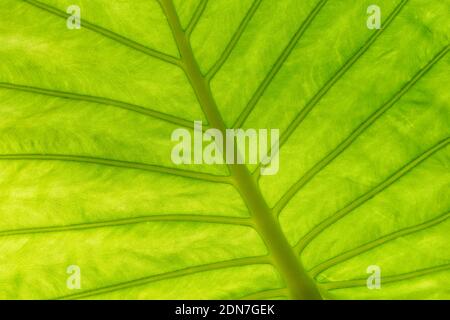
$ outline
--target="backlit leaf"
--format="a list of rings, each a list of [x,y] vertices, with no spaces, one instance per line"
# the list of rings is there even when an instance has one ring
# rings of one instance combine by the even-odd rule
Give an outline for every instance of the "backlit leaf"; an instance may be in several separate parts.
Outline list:
[[[450,299],[450,196],[450,153],[449,2],[437,0],[376,0],[382,12],[381,29],[367,29],[367,8],[375,1],[329,0],[4,0],[0,1],[0,295],[1,299],[237,299],[241,298],[344,299]],[[222,131],[226,128],[280,129],[280,171],[275,175],[260,176],[258,165],[175,165],[171,160],[171,133],[178,128],[192,129],[195,119]],[[81,8],[81,29],[67,29],[67,9],[72,4]],[[371,289],[366,286],[369,265],[381,269],[381,289]],[[80,289],[68,287],[68,266],[80,267]]]

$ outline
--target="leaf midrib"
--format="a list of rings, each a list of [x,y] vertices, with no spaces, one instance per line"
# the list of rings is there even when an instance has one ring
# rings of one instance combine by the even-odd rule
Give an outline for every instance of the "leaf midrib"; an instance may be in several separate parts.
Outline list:
[[[322,299],[315,284],[306,272],[294,250],[290,245],[277,220],[262,195],[258,185],[245,165],[235,164],[228,165],[235,186],[248,208],[258,233],[266,245],[273,263],[283,278],[289,290],[290,298],[297,299]],[[182,27],[172,0],[160,0],[159,2],[167,18],[181,57],[182,67],[196,95],[204,114],[210,125],[225,134],[226,127],[214,99],[207,79],[201,72],[191,47],[189,39]]]

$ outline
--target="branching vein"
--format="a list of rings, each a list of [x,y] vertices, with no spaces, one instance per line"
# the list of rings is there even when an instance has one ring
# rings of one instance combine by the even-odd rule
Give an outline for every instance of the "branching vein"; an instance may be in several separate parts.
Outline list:
[[[374,32],[373,34],[360,49],[351,56],[346,62],[319,90],[313,97],[297,115],[287,128],[280,138],[280,144],[279,151],[283,147],[289,138],[305,119],[309,113],[335,84],[339,81],[350,68],[356,64],[363,55],[372,45],[379,36],[389,27],[392,22],[399,14],[409,0],[402,0],[399,4],[389,16],[384,23],[384,27]],[[256,170],[258,172],[261,165],[260,164]]]
[[[270,260],[265,256],[260,256],[258,257],[248,257],[213,263],[190,267],[183,269],[136,279],[100,288],[89,290],[79,293],[56,298],[57,300],[68,299],[81,299],[117,291],[145,285],[158,281],[178,278],[191,275],[198,273],[224,269],[238,267],[262,264],[270,264]]]
[[[443,271],[450,270],[450,264],[443,265],[437,266],[406,273],[392,276],[382,277],[382,285],[385,284],[408,280],[425,276]],[[326,290],[331,290],[347,288],[356,287],[361,287],[367,285],[367,279],[359,279],[355,280],[351,280],[331,282],[323,283],[319,285]]]
[[[210,82],[225,63],[233,51],[239,40],[243,34],[247,27],[249,23],[257,11],[260,4],[263,0],[255,0],[234,34],[231,39],[221,56],[211,68],[208,72],[206,76],[207,81]]]
[[[287,288],[280,288],[278,289],[270,289],[250,294],[239,298],[241,300],[259,300],[275,298],[280,297],[285,297],[289,295]]]
[[[427,222],[414,226],[402,229],[387,235],[364,244],[358,247],[341,254],[330,259],[318,265],[310,270],[309,273],[312,277],[315,277],[322,272],[330,268],[350,259],[366,252],[372,250],[398,238],[422,231],[432,227],[440,224],[447,220],[450,216],[450,212],[448,212],[435,218]]]
[[[272,81],[294,49],[299,40],[305,32],[309,27],[312,22],[319,13],[328,0],[321,0],[311,12],[302,24],[293,37],[290,41],[288,45],[284,50],[275,63],[272,68],[258,88],[238,118],[233,126],[235,128],[241,127],[260,99],[269,85]]]
[[[165,174],[205,181],[219,183],[230,183],[230,178],[227,176],[221,176],[185,170],[172,168],[156,165],[134,162],[87,156],[54,154],[4,154],[0,156],[0,160],[13,160],[17,161],[24,160],[58,161],[74,162],[108,166],[120,168],[140,170]]]
[[[0,88],[15,90],[38,94],[70,100],[91,102],[94,103],[111,106],[131,111],[158,119],[180,126],[188,128],[192,128],[193,126],[192,122],[175,116],[150,109],[132,104],[107,98],[86,95],[69,92],[60,91],[41,88],[8,83],[0,83]]]
[[[388,110],[393,106],[439,61],[445,56],[450,46],[446,46],[423,68],[408,82],[390,99],[381,107],[362,123],[344,140],[332,151],[325,157],[317,163],[300,178],[281,198],[274,207],[274,212],[278,215],[282,210],[297,193],[322,170],[327,166],[343,152],[364,132],[378,119]]]
[[[435,153],[444,148],[449,144],[450,138],[445,139],[423,153],[397,171],[384,181],[377,186],[356,199],[317,225],[295,245],[296,250],[301,253],[310,242],[326,229],[328,228],[348,214],[368,201],[380,193],[400,179],[409,172]]]
[[[91,23],[83,19],[83,27],[99,34],[103,36],[135,50],[139,51],[147,55],[165,62],[178,66],[180,65],[179,60],[177,58],[147,47],[130,39],[106,29]],[[67,19],[70,15],[58,9],[46,4],[36,0],[21,0],[23,1],[52,14]]]
[[[253,226],[249,218],[231,217],[223,216],[201,215],[177,214],[167,214],[163,215],[151,215],[138,217],[95,222],[75,224],[70,225],[54,226],[38,227],[0,231],[0,237],[7,236],[27,235],[45,233],[76,231],[108,227],[113,227],[152,222],[193,222],[206,223],[223,224],[240,226],[251,227]]]
[[[188,38],[191,35],[204,12],[207,6],[208,2],[208,0],[201,0],[201,1],[198,6],[185,32]]]

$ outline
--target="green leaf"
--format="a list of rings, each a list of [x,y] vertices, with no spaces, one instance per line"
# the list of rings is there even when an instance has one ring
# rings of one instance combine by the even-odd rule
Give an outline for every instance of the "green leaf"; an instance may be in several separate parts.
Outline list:
[[[86,298],[91,299],[288,299],[450,299],[450,266],[450,171],[449,2],[434,0],[376,0],[382,12],[382,29],[366,28],[367,9],[374,1],[296,0],[142,0],[138,1],[74,0],[4,0],[0,2],[0,235],[0,299]],[[274,176],[261,176],[257,165],[174,165],[171,160],[171,132],[182,127],[191,130],[196,119],[216,128],[280,128],[280,171]],[[81,8],[81,30],[66,28],[67,8],[75,4]],[[367,288],[367,267],[378,266],[381,272],[381,289]],[[80,289],[69,287],[72,265],[80,268]]]

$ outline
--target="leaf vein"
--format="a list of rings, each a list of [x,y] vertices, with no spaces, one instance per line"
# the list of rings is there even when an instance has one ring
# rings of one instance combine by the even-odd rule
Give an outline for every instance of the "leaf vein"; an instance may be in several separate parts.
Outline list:
[[[279,152],[293,133],[299,126],[307,116],[309,113],[326,94],[360,58],[371,46],[380,35],[386,30],[393,20],[397,17],[401,10],[407,3],[410,0],[403,0],[394,10],[386,20],[384,24],[384,28],[377,30],[355,54],[334,74],[314,96],[297,115],[294,120],[290,123],[280,139],[279,148]],[[261,164],[259,164],[255,171],[259,171]]]
[[[227,46],[220,57],[207,73],[206,77],[206,81],[209,83],[211,81],[227,60],[233,51],[236,45],[246,29],[249,23],[255,14],[262,0],[255,0],[243,19],[240,24],[238,28],[227,45]]]
[[[156,165],[147,164],[143,163],[94,157],[88,156],[53,154],[0,154],[0,160],[31,160],[54,161],[62,161],[80,163],[84,163],[114,167],[120,168],[140,170],[165,174],[205,181],[209,182],[231,184],[230,180],[228,176],[221,176],[198,172],[172,168]]]
[[[288,293],[287,288],[279,288],[277,289],[270,289],[257,292],[239,298],[239,300],[258,300],[274,298],[282,296],[288,296]]]
[[[0,88],[15,90],[43,95],[77,101],[83,101],[112,106],[115,107],[145,115],[180,126],[188,128],[192,128],[193,126],[192,122],[175,116],[150,109],[140,106],[120,101],[107,98],[86,95],[69,92],[59,91],[51,89],[47,89],[9,83],[0,83]]]
[[[142,216],[138,217],[96,222],[84,223],[58,226],[38,227],[0,231],[0,237],[9,236],[25,235],[45,233],[49,233],[71,231],[79,231],[98,228],[114,227],[151,222],[193,222],[219,224],[234,225],[248,227],[253,227],[252,221],[248,218],[232,217],[223,216],[203,215],[173,214],[166,214],[162,215],[156,215]]]
[[[207,6],[208,2],[208,0],[202,0],[196,9],[196,10],[185,32],[186,32],[186,36],[189,37],[195,29],[205,10]]]
[[[83,19],[83,27],[99,34],[116,42],[133,49],[145,54],[149,56],[154,58],[179,67],[180,65],[179,59],[174,57],[158,51],[147,47],[126,37],[113,32],[109,30],[99,26],[91,23]],[[70,15],[58,9],[46,4],[36,0],[22,0],[25,2],[35,7],[43,10],[54,15],[67,19]]]
[[[412,272],[391,276],[383,277],[383,283],[392,283],[412,279],[417,278],[439,272],[449,270],[450,268],[450,264],[446,264],[438,266],[423,269]],[[367,284],[367,279],[358,279],[356,280],[349,280],[320,283],[320,286],[327,290],[331,290],[348,288],[366,286]]]
[[[358,137],[375,123],[383,114],[397,103],[422,77],[438,62],[443,58],[448,51],[449,46],[446,46],[424,67],[392,97],[381,107],[363,122],[344,140],[332,151],[303,175],[295,184],[291,186],[287,192],[281,197],[274,207],[274,213],[278,215],[280,214],[282,210],[297,193],[322,170],[327,166],[348,148]]]
[[[294,120],[289,126],[282,138],[280,140],[280,148],[302,122],[313,108],[334,85],[337,82],[341,79],[344,75],[360,58],[371,46],[376,40],[388,27],[391,23],[398,15],[409,0],[403,0],[394,10],[384,23],[384,28],[377,30],[368,40],[336,73],[317,93],[300,112]]]
[[[251,257],[241,258],[196,266],[190,267],[183,269],[169,272],[136,279],[104,287],[85,291],[80,293],[59,297],[55,300],[72,299],[78,299],[85,298],[131,288],[141,286],[158,281],[173,279],[198,273],[237,267],[262,264],[270,264],[270,260],[265,256],[260,256],[256,257]]]
[[[322,0],[318,2],[318,3],[301,25],[282,53],[278,58],[273,66],[250,100],[247,105],[242,112],[238,117],[233,126],[234,128],[238,128],[242,126],[247,118],[263,95],[265,91],[272,81],[284,64],[284,63],[288,58],[298,42],[305,32],[306,32],[310,25],[328,0]]]
[[[402,229],[379,238],[371,241],[351,250],[350,250],[321,263],[310,270],[309,273],[312,277],[316,277],[321,273],[326,270],[363,253],[374,249],[379,247],[389,242],[404,236],[410,235],[427,229],[440,224],[447,220],[450,216],[450,211],[444,214],[437,217],[431,220],[418,225]]]
[[[381,183],[361,196],[351,202],[346,206],[327,218],[317,225],[298,242],[295,246],[296,250],[300,253],[305,249],[310,242],[326,229],[334,224],[348,214],[374,197],[396,182],[427,159],[440,150],[446,147],[450,143],[450,138],[445,139],[426,151],[404,166]]]

